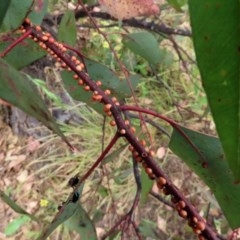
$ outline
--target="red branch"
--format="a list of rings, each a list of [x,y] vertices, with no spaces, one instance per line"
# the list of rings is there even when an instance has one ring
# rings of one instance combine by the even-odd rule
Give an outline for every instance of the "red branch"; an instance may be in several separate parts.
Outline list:
[[[41,28],[34,26],[27,20],[22,25],[24,31],[31,32],[31,37],[34,41],[39,42],[39,45],[48,51],[53,56],[61,62],[63,67],[75,73],[76,77],[74,77],[79,83],[79,85],[83,85],[86,91],[93,91],[93,99],[105,105],[104,110],[108,116],[112,116],[114,118],[114,122],[112,122],[112,126],[116,125],[117,127],[118,133],[113,140],[117,140],[119,136],[125,137],[130,144],[130,149],[138,162],[141,163],[149,177],[156,180],[158,187],[165,195],[171,195],[174,204],[180,216],[188,220],[189,224],[200,239],[204,239],[215,240],[219,239],[214,231],[199,214],[194,207],[171,181],[165,173],[161,170],[152,157],[151,153],[138,139],[134,134],[134,129],[129,124],[129,122],[125,121],[123,117],[123,111],[128,110],[134,110],[134,107],[124,106],[119,107],[119,103],[113,98],[111,98],[109,89],[104,91],[100,88],[101,82],[96,82],[89,78],[88,74],[83,71],[83,67],[79,62],[79,61],[69,55],[65,47],[60,43],[56,42],[50,34],[42,32]],[[162,118],[176,128],[178,126],[174,122],[160,115],[158,117]],[[97,166],[99,159],[90,170]],[[91,171],[84,176],[84,178],[88,177]],[[148,109],[146,113],[153,114]],[[140,111],[138,107],[135,111]],[[183,135],[183,131],[179,133]],[[144,112],[142,108],[141,112]]]

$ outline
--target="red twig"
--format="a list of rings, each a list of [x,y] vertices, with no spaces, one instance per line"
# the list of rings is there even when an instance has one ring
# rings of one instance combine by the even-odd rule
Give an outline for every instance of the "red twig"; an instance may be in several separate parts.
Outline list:
[[[153,115],[166,121],[170,124],[177,130],[191,143],[191,142],[178,125],[178,124],[171,120],[150,110],[145,110],[137,107],[123,106],[120,107],[118,101],[110,96],[111,94],[109,90],[102,91],[100,82],[96,82],[89,78],[88,74],[82,71],[83,67],[81,63],[73,57],[72,57],[66,52],[66,48],[60,43],[56,42],[50,34],[44,33],[37,27],[34,26],[27,20],[22,24],[25,31],[32,29],[31,36],[34,40],[38,41],[41,47],[48,50],[49,53],[60,61],[63,67],[75,73],[74,78],[78,81],[79,85],[83,85],[86,91],[93,91],[93,100],[101,102],[104,106],[104,110],[108,116],[112,116],[114,119],[111,126],[117,126],[118,132],[96,162],[84,176],[81,181],[83,181],[90,175],[94,168],[98,165],[120,136],[125,137],[130,144],[130,149],[138,162],[143,164],[142,166],[150,178],[156,180],[159,189],[166,195],[172,195],[172,200],[180,216],[188,220],[189,224],[200,239],[204,239],[215,240],[219,239],[214,230],[205,221],[199,214],[194,207],[171,181],[166,174],[162,171],[154,160],[150,151],[145,148],[145,145],[140,143],[139,139],[134,134],[134,129],[123,119],[123,111],[136,111]]]
[[[16,39],[18,40],[16,40],[5,49],[4,52],[0,53],[0,57],[2,57],[2,58],[6,56],[13,48],[25,39],[31,34],[32,30],[30,29],[29,29],[20,37]]]

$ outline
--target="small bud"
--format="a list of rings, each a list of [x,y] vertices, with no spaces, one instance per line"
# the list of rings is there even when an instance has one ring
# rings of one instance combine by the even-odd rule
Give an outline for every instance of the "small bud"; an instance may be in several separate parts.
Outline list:
[[[107,112],[111,109],[112,105],[110,104],[106,104],[104,107],[104,112]]]
[[[100,81],[96,81],[96,85],[99,86],[103,85],[102,84],[102,82]]]
[[[204,231],[206,227],[206,224],[204,222],[200,221],[196,223],[196,229],[199,229],[200,231]]]
[[[130,129],[132,133],[135,133],[136,131],[135,127],[131,127]]]
[[[112,92],[108,89],[106,89],[105,92],[106,95],[110,95],[111,93]]]
[[[129,145],[128,149],[132,152],[134,149],[135,148],[131,145]]]
[[[84,83],[82,79],[79,79],[78,81],[78,85],[82,86]]]
[[[84,88],[85,91],[90,91],[90,86],[86,85]]]
[[[112,100],[114,103],[117,102],[117,98],[116,97],[112,97]]]
[[[43,36],[42,37],[43,42],[44,41],[48,41],[48,37],[45,35]]]
[[[157,180],[157,185],[159,189],[162,189],[166,183],[167,182],[165,178],[161,177],[160,176]]]
[[[79,79],[79,76],[76,74],[74,74],[73,77],[76,81],[77,80]]]
[[[180,210],[179,212],[179,216],[183,217],[181,218],[186,218],[188,214],[187,215],[187,211],[183,210]]]
[[[125,135],[126,134],[126,130],[124,129],[122,129],[119,131],[121,135]]]
[[[110,123],[111,126],[116,126],[116,122],[113,120],[111,120]]]
[[[41,27],[38,25],[35,27],[37,31],[42,31]]]
[[[145,168],[145,173],[146,171],[147,175],[151,175],[153,172],[151,168]]]
[[[82,71],[82,65],[77,65],[76,67],[77,71]]]

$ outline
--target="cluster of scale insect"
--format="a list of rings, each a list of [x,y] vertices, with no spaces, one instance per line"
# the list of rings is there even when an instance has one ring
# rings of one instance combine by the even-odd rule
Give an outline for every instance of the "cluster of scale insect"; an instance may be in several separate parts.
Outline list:
[[[60,57],[51,49],[47,47],[46,42],[55,46],[61,54],[65,54],[67,52],[67,48],[63,44],[56,41],[51,35],[52,34],[42,31],[41,26],[33,26],[27,18],[24,23],[28,24],[40,34],[38,36],[28,35],[36,42],[38,42],[39,46],[44,49],[60,63],[62,68],[72,72],[72,69],[66,65],[66,63],[60,59]],[[167,180],[163,177],[156,177],[154,174],[152,169],[148,167],[148,166],[144,160],[147,156],[152,157],[154,156],[154,152],[152,150],[148,150],[140,155],[138,151],[137,152],[131,144],[129,147],[129,149],[137,162],[141,164],[146,173],[151,180],[155,180],[158,188],[164,195],[169,195],[168,186]],[[201,240],[205,239],[202,234],[206,227],[206,224],[203,219],[199,219],[195,217],[189,217],[185,202],[182,200],[177,201],[172,195],[172,201],[175,207],[179,214],[183,218],[188,219],[189,226],[193,227],[193,231],[197,234],[199,239]],[[98,91],[93,89],[88,85],[80,78],[78,74],[74,74],[73,77],[78,83],[78,85],[83,86],[85,91],[93,91],[92,100],[101,103],[103,99],[103,97]],[[129,120],[124,121],[126,129],[120,129],[118,132],[123,136],[125,135],[127,130],[134,134],[136,130],[135,128],[131,126]],[[83,71],[84,67],[83,63],[74,55],[71,58],[71,62],[75,64],[76,70],[80,72]],[[112,104],[108,103],[105,104],[103,109],[107,116],[112,116],[111,107],[112,109]],[[78,178],[70,178],[69,185],[73,187],[78,184],[79,180]],[[79,195],[77,191],[74,191],[72,198],[72,202],[77,202],[79,198]],[[111,97],[111,98],[111,102],[117,106],[121,105],[115,96]],[[108,88],[104,92],[105,96],[111,96],[111,92]],[[116,121],[112,119],[109,124],[114,127],[117,125]],[[145,140],[139,140],[139,143],[144,147],[146,147],[146,143]],[[95,83],[97,87],[102,87],[102,82],[97,80]],[[22,25],[21,30],[25,34],[26,30]]]

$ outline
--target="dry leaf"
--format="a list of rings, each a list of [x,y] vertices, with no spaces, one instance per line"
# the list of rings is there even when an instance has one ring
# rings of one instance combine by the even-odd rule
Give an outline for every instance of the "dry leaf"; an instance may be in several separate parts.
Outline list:
[[[160,11],[159,6],[152,1],[154,0],[99,0],[100,5],[112,16],[120,20],[125,19],[129,19],[135,17],[142,16],[159,15]]]
[[[166,232],[166,227],[167,223],[166,225],[166,219],[162,218],[159,216],[158,215],[157,224],[159,229],[162,230],[165,234]]]
[[[30,152],[31,153],[37,150],[40,146],[41,145],[39,141],[35,139],[31,138],[29,138],[27,144],[27,152]]]
[[[22,183],[25,182],[29,175],[27,170],[25,170],[21,172],[16,178],[18,181],[18,182]]]

